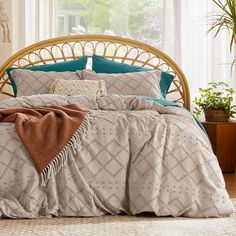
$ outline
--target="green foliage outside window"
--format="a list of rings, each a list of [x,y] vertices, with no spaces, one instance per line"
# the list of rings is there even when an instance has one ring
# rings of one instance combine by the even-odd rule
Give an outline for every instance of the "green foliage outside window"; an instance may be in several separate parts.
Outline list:
[[[58,0],[58,12],[64,12],[67,14],[76,14],[80,19],[81,24],[84,28],[86,33],[94,33],[103,34],[109,31],[116,35],[134,38],[142,40],[143,39],[148,39],[154,41],[154,45],[158,45],[160,42],[162,30],[161,29],[163,17],[162,18],[163,10],[163,1],[155,0]],[[70,33],[73,33],[72,28]]]

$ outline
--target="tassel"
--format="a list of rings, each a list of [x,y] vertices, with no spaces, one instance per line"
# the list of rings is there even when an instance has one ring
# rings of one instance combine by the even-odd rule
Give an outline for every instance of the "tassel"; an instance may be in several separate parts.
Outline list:
[[[7,23],[6,28],[6,42],[9,43],[11,42],[10,33],[9,26]]]
[[[73,157],[76,152],[76,146],[81,143],[81,137],[86,135],[86,134],[88,130],[91,125],[91,121],[93,117],[91,113],[88,113],[84,119],[80,126],[71,138],[70,140],[65,146],[59,154],[42,170],[40,174],[41,178],[41,186],[44,187],[46,186],[48,181],[51,176],[52,175],[56,175],[61,169],[61,168],[67,164],[69,156]]]
[[[9,19],[7,15],[5,6],[3,1],[1,1],[0,4],[0,23],[2,27],[3,31],[3,35],[2,42],[7,42],[7,43],[11,42],[10,36],[9,23]]]
[[[3,29],[3,35],[2,42],[9,43],[11,42],[10,35],[9,27],[7,23],[7,25],[3,24],[1,24],[1,25]]]

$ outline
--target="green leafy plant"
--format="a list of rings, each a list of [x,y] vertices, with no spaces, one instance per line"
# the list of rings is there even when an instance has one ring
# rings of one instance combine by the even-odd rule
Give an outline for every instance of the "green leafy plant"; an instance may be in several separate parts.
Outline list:
[[[204,110],[204,112],[205,112],[209,110],[223,110],[229,117],[233,117],[236,113],[236,106],[232,104],[233,100],[233,96],[235,92],[235,90],[227,85],[226,83],[222,82],[211,82],[210,84],[209,82],[209,87],[205,89],[203,88],[199,88],[200,96],[195,98],[194,102],[196,105],[194,112],[194,113],[198,118]]]
[[[207,31],[209,32],[213,30],[217,30],[216,31],[214,36],[216,37],[222,29],[227,29],[231,34],[230,50],[232,50],[233,42],[236,42],[236,1],[234,0],[211,0],[221,9],[221,13],[217,13],[211,16],[212,19],[213,17],[213,22],[211,28]]]
[[[230,32],[231,36],[230,47],[230,52],[232,51],[233,43],[236,43],[236,0],[212,0],[219,8],[221,11],[221,13],[217,13],[210,16],[211,21],[213,20],[211,27],[208,31],[209,32],[215,30],[214,38],[218,35],[221,30],[226,29]],[[236,58],[231,65],[231,72],[236,62]]]

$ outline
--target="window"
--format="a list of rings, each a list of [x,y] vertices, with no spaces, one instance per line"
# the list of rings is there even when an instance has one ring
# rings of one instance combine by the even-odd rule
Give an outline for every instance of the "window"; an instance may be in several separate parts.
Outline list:
[[[58,36],[62,36],[64,35],[66,31],[65,24],[65,16],[61,15],[58,15],[57,18],[58,29],[57,34]]]
[[[170,49],[173,44],[173,0],[57,0],[57,35],[83,34],[87,33],[104,34],[121,36],[135,39],[149,43],[158,48],[164,49],[164,44],[168,45],[169,52],[171,55]],[[164,24],[168,24],[168,27],[164,29]]]

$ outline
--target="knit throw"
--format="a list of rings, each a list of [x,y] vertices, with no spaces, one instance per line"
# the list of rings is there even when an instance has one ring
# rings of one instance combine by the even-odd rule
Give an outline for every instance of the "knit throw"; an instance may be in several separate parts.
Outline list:
[[[56,174],[67,161],[71,153],[75,152],[75,146],[80,142],[81,138],[86,132],[88,128],[90,115],[88,110],[82,108],[76,104],[69,104],[71,105],[59,106],[54,106],[31,108],[18,108],[0,109],[0,122],[8,122],[15,123],[16,129],[18,135],[33,161],[37,170],[40,174],[42,179],[42,186],[46,185],[48,180],[52,174]]]

